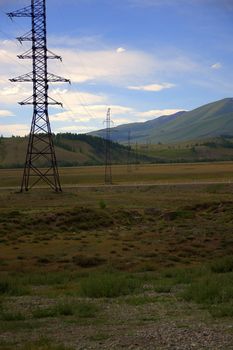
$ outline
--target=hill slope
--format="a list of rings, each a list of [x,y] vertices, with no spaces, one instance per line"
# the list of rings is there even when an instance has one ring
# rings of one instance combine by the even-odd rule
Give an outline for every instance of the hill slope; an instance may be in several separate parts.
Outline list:
[[[59,134],[54,137],[54,142],[57,160],[59,166],[97,165],[104,164],[105,160],[105,140],[87,135],[80,135],[67,133],[65,134]],[[0,168],[16,168],[25,166],[24,165],[28,140],[28,137],[13,137],[9,138],[0,138]],[[128,157],[128,148],[116,143],[111,142],[111,151],[113,164],[123,163],[127,163]],[[141,161],[153,161],[154,158],[146,155],[141,155],[138,160]],[[131,161],[133,162],[135,158],[135,154],[131,151]]]
[[[198,141],[173,144],[138,144],[136,152],[134,143],[129,154],[128,148],[113,142],[111,144],[112,164],[128,164],[128,155],[130,154],[130,163],[159,163],[182,162],[216,161],[233,160],[233,137],[228,137],[209,138]],[[62,167],[67,166],[97,165],[101,165],[105,163],[105,142],[103,139],[86,135],[68,134],[59,134],[54,137],[54,141],[58,165]],[[19,137],[14,137],[10,138],[0,138],[0,168],[18,168],[24,166],[26,152],[28,139]]]
[[[222,100],[210,103],[188,112],[180,112],[173,115],[160,117],[144,123],[136,123],[119,126],[113,129],[113,139],[116,139],[120,142],[124,142],[127,140],[128,130],[131,130],[131,137],[133,142],[145,143],[146,139],[153,143],[160,143],[158,142],[168,143],[181,142],[191,140],[222,136],[223,135],[233,135],[233,98],[227,98]],[[101,130],[91,134],[103,137],[105,131]]]

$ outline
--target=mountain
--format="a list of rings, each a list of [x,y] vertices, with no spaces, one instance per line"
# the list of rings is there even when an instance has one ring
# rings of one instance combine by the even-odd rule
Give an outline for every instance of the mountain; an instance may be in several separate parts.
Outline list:
[[[225,98],[225,99],[211,103],[205,105],[188,112],[181,112],[168,116],[164,116],[142,123],[134,123],[121,125],[112,129],[112,139],[125,143],[128,137],[128,131],[130,130],[132,142],[144,143],[150,141],[150,143],[175,143],[192,140],[197,140],[226,135],[233,135],[233,98]],[[99,130],[90,134],[101,137],[104,137],[104,130]]]
[[[91,165],[101,165],[105,163],[105,141],[101,138],[80,134],[80,135],[68,133],[54,135],[54,143],[57,161],[59,166],[68,166]],[[0,168],[19,168],[24,166],[28,140],[28,137],[14,137],[8,138],[0,137]],[[111,142],[111,156],[113,164],[123,164],[128,162],[128,157],[129,155],[128,148],[120,144]],[[139,162],[150,162],[154,161],[154,157],[145,155],[142,155],[137,158]],[[130,161],[134,163],[136,155],[133,151],[130,154]]]
[[[128,132],[130,131],[131,135],[131,139],[135,141],[147,140],[151,131],[151,130],[159,128],[176,119],[185,113],[185,111],[180,111],[180,112],[167,116],[162,116],[158,118],[144,122],[140,122],[121,125],[111,129],[112,133],[111,134],[111,138],[113,141],[124,142],[128,141]],[[105,138],[105,134],[106,132],[105,129],[103,129],[89,133],[89,135]]]

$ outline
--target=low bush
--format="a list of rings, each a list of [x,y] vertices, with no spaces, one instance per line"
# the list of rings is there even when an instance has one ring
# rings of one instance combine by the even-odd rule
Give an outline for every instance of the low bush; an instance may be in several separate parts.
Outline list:
[[[94,317],[97,311],[99,310],[97,306],[93,304],[89,303],[80,303],[62,302],[50,308],[42,308],[34,310],[33,315],[33,317],[38,318],[58,317],[61,316],[74,316],[74,315],[79,317],[82,318]]]
[[[215,273],[223,273],[232,272],[233,270],[233,256],[228,256],[221,259],[215,260],[217,261],[212,262],[211,267],[211,271]]]
[[[231,303],[225,303],[218,305],[216,305],[210,308],[210,310],[209,310],[212,316],[217,318],[226,317],[233,317],[233,301],[229,302]]]
[[[78,317],[83,318],[91,318],[95,317],[97,313],[99,310],[98,306],[94,304],[88,303],[80,303],[75,306],[75,309]]]
[[[43,339],[33,343],[29,343],[24,345],[20,350],[74,350],[73,348],[64,346],[65,345],[55,345],[50,341],[45,339],[44,341]]]
[[[19,296],[27,294],[29,294],[29,290],[21,285],[17,280],[5,279],[1,279],[0,282],[0,295]]]
[[[217,304],[229,302],[233,299],[233,275],[232,273],[228,275],[210,275],[202,278],[190,284],[186,289],[183,294],[184,299],[188,301],[193,301],[197,303],[210,305],[213,304]]]
[[[89,278],[83,279],[80,284],[80,292],[82,296],[93,298],[112,298],[124,295],[132,294],[141,287],[141,282],[135,278],[121,274],[113,274],[107,273],[105,274],[98,274],[89,276]]]
[[[55,317],[57,316],[57,312],[56,308],[52,308],[53,307],[49,308],[39,308],[33,311],[33,313],[32,313],[34,318],[46,318]]]
[[[75,305],[74,305],[70,303],[62,302],[64,303],[59,303],[56,307],[55,309],[57,314],[57,315],[66,316],[71,316],[75,314],[75,307],[76,309]]]
[[[24,315],[19,312],[13,313],[9,312],[5,312],[5,311],[0,314],[0,319],[3,321],[24,321],[26,319]]]
[[[72,260],[75,265],[85,268],[93,267],[101,265],[107,260],[104,259],[99,257],[93,256],[76,255],[77,256],[73,256]]]

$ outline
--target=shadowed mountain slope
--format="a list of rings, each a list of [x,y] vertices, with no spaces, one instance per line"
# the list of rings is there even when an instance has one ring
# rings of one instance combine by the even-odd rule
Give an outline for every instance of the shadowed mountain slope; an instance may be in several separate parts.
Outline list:
[[[188,112],[181,112],[168,116],[164,116],[142,123],[134,123],[122,125],[112,129],[112,138],[121,142],[125,142],[128,136],[128,132],[130,129],[132,142],[144,143],[149,140],[152,143],[174,143],[198,139],[213,137],[217,137],[223,135],[233,135],[233,98],[227,98],[222,100],[210,103]],[[104,129],[90,134],[94,135],[104,137]]]

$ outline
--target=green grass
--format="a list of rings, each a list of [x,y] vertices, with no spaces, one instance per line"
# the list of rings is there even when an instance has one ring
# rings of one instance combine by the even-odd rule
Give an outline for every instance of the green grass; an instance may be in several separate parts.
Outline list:
[[[45,339],[41,339],[34,343],[30,343],[26,344],[19,349],[22,350],[74,350],[74,348],[63,346],[65,345],[54,345],[54,342],[50,340]]]
[[[231,303],[224,303],[212,306],[209,310],[211,315],[215,318],[227,318],[225,317],[233,318],[233,301],[229,302]]]
[[[34,310],[32,314],[34,318],[45,318],[56,317],[58,314],[57,310],[54,306],[53,308],[41,308]]]
[[[115,298],[124,295],[132,294],[139,290],[141,286],[140,280],[126,275],[127,274],[108,273],[104,274],[97,274],[91,275],[87,278],[82,280],[80,284],[80,295],[91,298]]]
[[[6,312],[4,311],[0,313],[0,320],[9,322],[12,321],[23,321],[27,318],[20,312]]]
[[[98,312],[99,312],[99,307],[96,305],[92,303],[82,302],[84,303],[79,302],[81,303],[77,304],[75,308],[77,316],[81,318],[92,318],[96,317]]]
[[[59,328],[59,341],[66,345],[67,333],[79,337],[79,333],[71,333],[80,327],[86,336],[78,338],[81,348],[100,348],[100,342],[107,346],[106,329],[113,343],[119,333],[123,338],[137,327],[156,326],[159,320],[177,325],[182,319],[194,327],[212,327],[215,321],[222,330],[232,323],[232,262],[233,248],[232,227],[233,217],[232,184],[204,185],[122,187],[72,188],[58,195],[46,190],[35,190],[21,195],[5,190],[0,190],[0,199],[3,207],[0,211],[0,250],[1,260],[0,289],[0,331],[9,344],[0,344],[0,350],[16,349],[9,345],[13,338],[18,349],[29,341],[37,339],[42,332],[52,337],[47,344],[28,344],[34,349],[56,349],[56,335]],[[229,175],[232,165],[219,163],[215,174],[215,165],[203,166],[192,165],[147,167],[139,171],[134,178],[148,181],[172,178],[172,170],[176,182],[186,176],[186,181],[195,178],[210,180],[211,176],[218,176],[226,168]],[[77,175],[76,170],[70,175],[67,169],[66,177]],[[71,335],[68,344],[76,344]],[[122,175],[122,167],[119,177],[123,181],[127,178]],[[108,204],[106,208],[100,205],[101,201]],[[96,170],[91,169],[90,180]]]
[[[92,303],[82,302],[76,303],[78,302],[61,302],[56,305],[52,307],[46,308],[41,308],[34,310],[32,314],[34,318],[48,318],[64,316],[66,317],[69,316],[76,316],[82,318],[91,318],[95,317],[99,309],[96,305]]]
[[[199,304],[209,305],[218,304],[223,304],[229,302],[229,303],[233,301],[233,273],[229,273],[222,275],[210,274],[197,280],[193,282],[188,286],[183,294],[184,299],[188,301],[193,301]]]
[[[228,182],[232,180],[233,176],[233,165],[231,161],[226,162],[198,163],[158,164],[143,164],[136,170],[132,167],[133,171],[127,172],[127,165],[114,165],[112,168],[113,183],[118,185],[133,184],[149,184],[186,182],[192,182],[203,181],[208,182],[212,181],[223,182]],[[68,187],[68,192],[73,186],[91,185],[102,186],[104,183],[104,166],[94,166],[92,167],[85,167],[63,168],[59,169],[62,185]],[[0,169],[0,187],[15,187],[14,191],[16,192],[20,184],[22,176],[22,169]],[[97,208],[105,209],[111,205],[111,201],[105,192],[99,197],[95,203]],[[32,194],[36,189],[31,192],[22,194],[18,193],[13,193],[14,197],[31,199]],[[213,188],[208,188],[211,193],[218,193],[221,188]],[[54,203],[54,199],[61,197],[50,192],[50,198]],[[91,198],[85,197],[85,204],[87,204]],[[67,195],[63,193],[62,197],[67,199]],[[19,210],[20,206],[14,209]],[[73,196],[72,200],[77,199]],[[6,206],[9,207],[9,201]]]
[[[221,259],[219,259],[215,261],[211,264],[211,270],[216,273],[223,273],[232,272],[233,270],[233,256],[228,256]]]
[[[12,279],[2,277],[4,278],[0,278],[0,295],[17,296],[25,295],[29,294],[29,289],[20,284],[19,285],[17,279],[16,281]]]
[[[152,297],[144,295],[136,295],[134,296],[130,296],[126,298],[123,298],[122,301],[124,303],[126,303],[133,306],[138,306],[148,304],[152,304],[157,302],[157,297]]]

